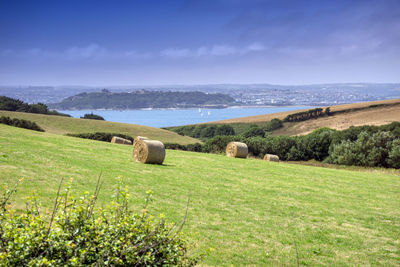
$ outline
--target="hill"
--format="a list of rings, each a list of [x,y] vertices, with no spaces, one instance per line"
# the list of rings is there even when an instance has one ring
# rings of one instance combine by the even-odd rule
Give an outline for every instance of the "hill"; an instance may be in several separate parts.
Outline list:
[[[24,208],[24,199],[31,192],[36,192],[43,205],[52,207],[60,178],[74,178],[73,189],[77,194],[94,189],[98,175],[101,171],[104,183],[99,199],[99,205],[107,203],[113,193],[112,189],[116,176],[122,176],[132,192],[132,204],[136,210],[141,210],[146,189],[154,190],[154,199],[149,208],[157,214],[163,212],[169,220],[178,222],[184,216],[187,197],[191,193],[191,201],[188,218],[183,231],[191,242],[195,242],[194,254],[212,247],[213,249],[203,263],[207,266],[251,265],[256,266],[296,266],[296,251],[301,265],[369,266],[373,265],[392,266],[398,264],[399,255],[400,216],[399,201],[400,180],[398,175],[386,174],[377,170],[373,172],[338,170],[249,159],[238,159],[217,155],[168,150],[164,165],[145,165],[132,162],[131,147],[32,131],[0,125],[0,183],[11,185],[22,176],[25,180],[12,200],[17,208]]]
[[[0,116],[8,116],[12,118],[24,119],[35,122],[47,132],[56,134],[79,133],[91,133],[98,132],[119,133],[128,135],[134,137],[138,135],[145,136],[149,138],[159,140],[163,142],[185,144],[200,142],[193,138],[185,136],[181,136],[173,132],[157,128],[132,124],[121,123],[96,120],[79,119],[75,118],[37,114],[17,112],[3,111],[0,110]]]
[[[143,90],[127,93],[115,93],[104,89],[100,92],[83,93],[66,98],[59,103],[49,104],[50,107],[63,110],[80,109],[129,109],[152,108],[182,108],[222,106],[234,103],[234,99],[228,95],[219,93],[211,94],[200,92],[175,92],[147,91]]]
[[[358,103],[334,106],[330,107],[332,113],[337,113],[332,116],[322,117],[316,119],[312,119],[300,122],[295,122],[285,123],[283,128],[280,129],[273,132],[274,135],[303,135],[309,133],[315,129],[323,127],[327,127],[339,130],[347,129],[351,126],[372,125],[382,125],[390,123],[394,121],[400,121],[400,99],[395,99],[391,100],[388,100]],[[219,121],[209,122],[212,124],[236,124],[236,129],[244,128],[243,124],[258,124],[262,125],[274,118],[277,118],[282,120],[288,115],[308,110],[307,109],[301,110],[254,116]]]

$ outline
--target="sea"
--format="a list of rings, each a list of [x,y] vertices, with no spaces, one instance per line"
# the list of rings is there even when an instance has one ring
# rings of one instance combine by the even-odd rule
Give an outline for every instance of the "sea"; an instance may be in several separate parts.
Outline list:
[[[222,109],[205,109],[201,108],[191,109],[151,109],[129,110],[57,110],[60,112],[68,114],[75,118],[79,118],[88,113],[93,113],[102,116],[105,120],[109,121],[136,124],[160,128],[164,127],[177,126],[202,123],[250,116],[275,113],[302,109],[315,108],[312,106],[282,106],[278,107],[272,106],[268,107],[234,107]]]

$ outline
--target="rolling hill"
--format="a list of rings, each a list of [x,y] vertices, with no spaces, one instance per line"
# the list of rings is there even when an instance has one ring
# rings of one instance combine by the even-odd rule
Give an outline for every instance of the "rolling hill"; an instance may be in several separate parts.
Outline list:
[[[132,205],[138,212],[142,209],[145,190],[151,189],[154,193],[154,199],[149,208],[154,215],[164,213],[169,221],[179,222],[184,215],[187,197],[192,195],[188,218],[183,230],[188,240],[194,244],[193,253],[199,253],[211,248],[210,253],[201,264],[205,266],[293,266],[297,264],[312,266],[371,266],[375,265],[390,266],[396,265],[400,256],[399,244],[400,228],[400,181],[398,175],[384,173],[377,170],[373,172],[340,170],[248,159],[228,158],[222,155],[208,154],[168,150],[164,165],[146,165],[132,162],[131,147],[40,132],[0,125],[0,184],[12,185],[18,178],[25,178],[17,193],[11,201],[16,208],[24,209],[25,196],[35,192],[45,207],[51,207],[61,178],[74,178],[73,187],[75,195],[94,190],[98,175],[102,172],[103,186],[99,198],[99,206],[109,201],[117,176],[122,176],[132,193]]]
[[[372,125],[381,125],[388,124],[394,121],[400,121],[400,99],[395,99],[391,100],[388,100],[358,103],[334,106],[331,106],[331,112],[337,112],[339,113],[332,116],[322,117],[315,119],[311,119],[306,121],[285,123],[283,128],[280,129],[273,132],[273,135],[304,135],[318,128],[327,127],[339,130],[347,129],[351,126]],[[243,128],[243,124],[262,124],[276,118],[283,120],[287,115],[308,110],[302,110],[262,115],[211,122],[209,123],[222,124],[235,124]]]
[[[67,117],[18,112],[4,111],[0,111],[0,116],[8,116],[12,118],[24,119],[35,122],[47,132],[56,134],[79,133],[83,133],[104,132],[125,134],[134,137],[138,135],[147,137],[152,139],[159,140],[163,142],[185,144],[200,142],[199,140],[185,136],[181,136],[173,132],[162,129],[139,125],[113,122],[96,120],[80,119]]]

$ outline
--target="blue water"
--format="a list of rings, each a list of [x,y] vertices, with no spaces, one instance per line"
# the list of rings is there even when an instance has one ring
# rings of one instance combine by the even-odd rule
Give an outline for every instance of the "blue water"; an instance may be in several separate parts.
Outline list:
[[[243,117],[266,114],[289,111],[308,108],[314,108],[309,106],[289,106],[285,107],[259,107],[255,108],[245,107],[221,109],[168,109],[146,110],[122,110],[124,111],[110,110],[59,110],[60,112],[68,114],[74,117],[78,118],[87,113],[93,113],[102,116],[105,120],[110,121],[144,125],[154,127],[161,127],[176,126],[201,123],[213,121]]]

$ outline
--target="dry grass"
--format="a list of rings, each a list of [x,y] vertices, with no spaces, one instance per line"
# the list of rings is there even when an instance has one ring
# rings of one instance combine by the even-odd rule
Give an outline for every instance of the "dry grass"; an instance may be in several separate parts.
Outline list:
[[[350,109],[365,108],[364,110],[352,111],[331,116],[299,122],[291,123],[285,123],[284,127],[273,132],[273,135],[304,135],[320,127],[327,127],[339,130],[347,129],[351,126],[374,125],[382,125],[390,123],[394,121],[400,121],[400,99],[391,99],[393,100],[388,100],[358,103],[334,106],[330,106],[332,112],[346,110]],[[213,123],[258,123],[267,122],[275,118],[283,120],[287,115],[308,110],[306,109],[300,110],[278,113],[261,115],[227,120],[212,122]],[[382,105],[383,103],[390,106],[375,107],[367,108],[372,105]]]

